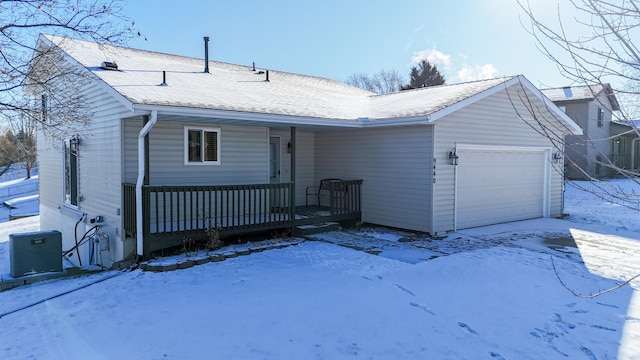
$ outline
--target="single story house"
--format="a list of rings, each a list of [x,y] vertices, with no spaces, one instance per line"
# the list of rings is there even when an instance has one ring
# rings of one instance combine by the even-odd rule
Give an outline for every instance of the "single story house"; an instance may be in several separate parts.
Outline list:
[[[307,204],[309,187],[317,186],[323,178],[341,179],[329,183],[328,219],[350,219],[437,235],[458,229],[540,217],[561,216],[563,209],[563,136],[581,134],[580,127],[521,75],[378,95],[329,79],[211,61],[166,54],[45,35],[39,38],[38,49],[48,49],[82,77],[72,84],[92,111],[92,120],[82,133],[69,132],[63,140],[50,142],[40,130],[38,140],[41,228],[62,231],[65,249],[73,246],[77,235],[97,224],[109,242],[101,247],[105,264],[138,255],[148,257],[152,252],[202,234],[204,227],[215,225],[227,235],[310,222],[297,212]],[[46,103],[46,94],[34,92]],[[53,116],[54,109],[47,109],[46,116]]]

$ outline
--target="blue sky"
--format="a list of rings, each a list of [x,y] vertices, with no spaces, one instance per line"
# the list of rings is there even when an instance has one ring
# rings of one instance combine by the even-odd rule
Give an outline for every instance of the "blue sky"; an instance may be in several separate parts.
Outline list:
[[[352,74],[358,72],[373,73],[383,69],[395,69],[408,80],[409,69],[417,61],[426,58],[437,65],[449,83],[507,75],[523,74],[538,87],[568,86],[568,80],[562,77],[554,64],[536,48],[535,40],[525,30],[522,24],[525,20],[515,0],[456,0],[438,1],[416,0],[377,1],[349,0],[329,0],[310,2],[295,0],[255,1],[205,1],[187,0],[175,1],[158,0],[152,1],[129,1],[127,12],[148,40],[134,39],[127,45],[137,48],[203,58],[203,36],[210,36],[210,59],[249,66],[254,62],[260,68],[313,75],[344,81]],[[544,18],[556,22],[557,0],[533,0],[532,8]]]

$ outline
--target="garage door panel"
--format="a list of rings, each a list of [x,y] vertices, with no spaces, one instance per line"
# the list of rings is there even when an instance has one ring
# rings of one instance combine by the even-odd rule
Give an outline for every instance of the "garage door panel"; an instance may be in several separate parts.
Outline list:
[[[461,229],[471,227],[541,217],[543,212],[545,181],[544,177],[545,155],[544,151],[536,150],[527,151],[523,150],[460,149],[458,153],[459,157],[459,164],[457,168],[457,227]]]

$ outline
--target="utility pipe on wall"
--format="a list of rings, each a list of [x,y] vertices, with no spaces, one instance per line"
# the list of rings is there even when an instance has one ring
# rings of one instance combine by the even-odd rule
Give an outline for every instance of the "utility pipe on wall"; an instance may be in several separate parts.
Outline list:
[[[137,255],[143,256],[143,215],[142,188],[145,176],[145,138],[157,121],[157,110],[152,110],[149,122],[140,130],[138,137],[138,175],[136,185],[136,227]]]

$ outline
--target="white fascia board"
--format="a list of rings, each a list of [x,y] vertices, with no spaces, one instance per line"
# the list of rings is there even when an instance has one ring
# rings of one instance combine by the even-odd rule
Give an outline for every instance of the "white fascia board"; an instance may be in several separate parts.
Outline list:
[[[199,117],[234,120],[264,122],[276,124],[304,125],[319,126],[353,128],[385,127],[415,125],[428,125],[430,121],[429,115],[425,115],[410,117],[386,119],[379,119],[360,118],[352,120],[348,119],[335,119],[306,117],[291,115],[257,113],[223,110],[169,106],[163,105],[133,104],[133,112],[146,114],[150,111],[155,110],[160,114],[169,115]]]
[[[150,111],[155,110],[160,114],[168,115],[200,117],[233,120],[263,122],[279,124],[326,126],[349,127],[362,127],[357,120],[316,118],[291,115],[257,113],[212,109],[182,107],[159,105],[135,104],[133,106],[135,112],[145,113]]]
[[[169,106],[163,105],[133,104],[133,111],[136,113],[145,114],[155,109],[159,114],[179,116],[185,116],[211,118],[233,120],[238,121],[251,121],[278,124],[319,126],[353,128],[364,128],[387,127],[415,125],[430,125],[430,117],[427,115],[399,118],[383,119],[378,119],[360,118],[351,120],[349,119],[335,119],[306,117],[291,115],[257,113],[223,110]]]
[[[421,115],[417,116],[398,118],[374,119],[361,118],[357,120],[363,128],[388,127],[398,126],[417,125],[429,125],[431,120],[429,115]]]

